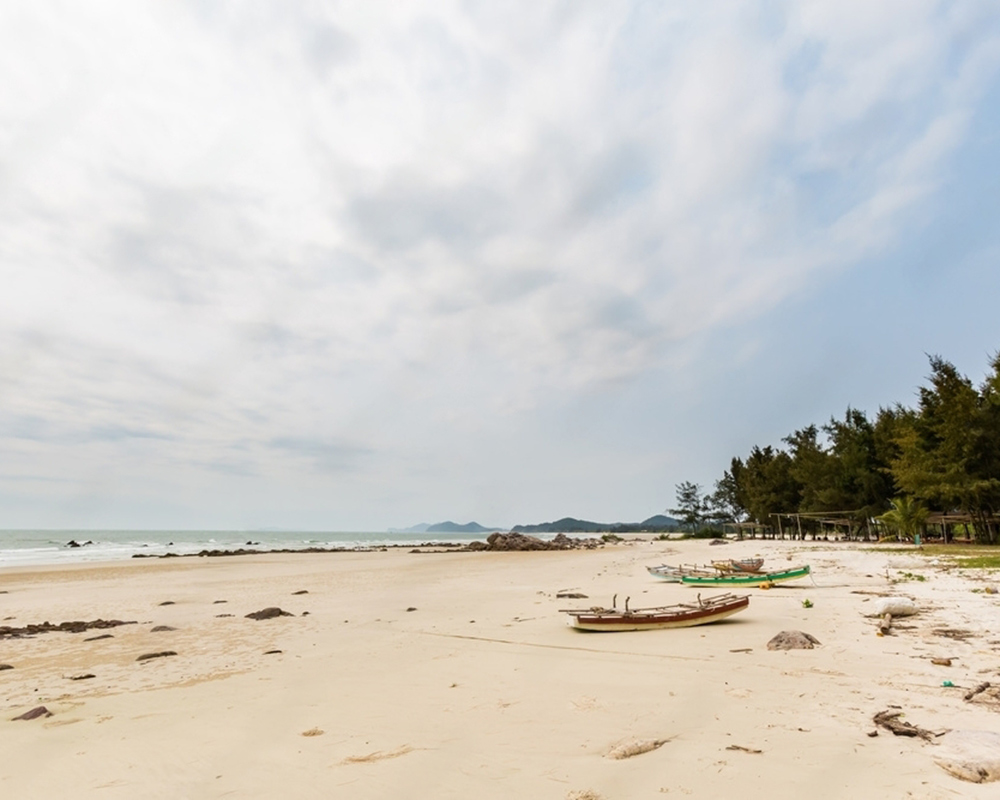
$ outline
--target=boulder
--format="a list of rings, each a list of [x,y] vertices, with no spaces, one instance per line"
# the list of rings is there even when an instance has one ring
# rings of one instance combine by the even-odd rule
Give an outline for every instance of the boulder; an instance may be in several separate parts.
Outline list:
[[[819,640],[807,633],[801,631],[791,630],[780,632],[767,643],[767,649],[772,650],[809,649],[814,649],[815,645],[820,644]]]
[[[12,721],[28,721],[43,717],[49,717],[53,714],[44,706],[39,706],[12,719]]]

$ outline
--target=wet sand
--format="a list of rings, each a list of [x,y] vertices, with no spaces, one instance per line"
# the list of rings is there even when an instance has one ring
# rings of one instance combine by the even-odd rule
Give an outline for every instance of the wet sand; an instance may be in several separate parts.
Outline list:
[[[641,541],[590,551],[507,553],[411,553],[404,551],[141,561],[82,567],[22,568],[0,572],[0,625],[116,618],[139,624],[76,634],[57,632],[0,641],[0,694],[0,792],[9,797],[583,798],[724,797],[994,797],[998,786],[961,782],[932,763],[934,744],[881,732],[871,739],[873,714],[896,704],[921,728],[1000,730],[1000,717],[989,698],[964,703],[967,689],[1000,676],[1000,597],[983,593],[983,573],[943,569],[925,557],[852,545],[748,541],[713,548],[704,542]],[[750,589],[750,610],[716,625],[673,630],[588,635],[571,629],[560,607],[609,603],[613,593],[643,606],[692,600],[697,590],[654,580],[643,567],[665,561],[690,563],[761,554],[772,568],[810,562],[814,577],[766,590]],[[893,636],[880,637],[864,612],[884,592],[913,596],[923,613],[899,622]],[[786,628],[806,631],[823,643],[814,650],[768,652],[766,641]],[[667,740],[653,751],[618,761],[605,756],[623,741]],[[275,605],[295,615],[254,622],[244,614]],[[54,715],[26,722],[10,719],[43,703]],[[588,600],[556,599],[557,590],[587,593]],[[140,654],[170,650],[178,654],[137,663]],[[931,657],[952,657],[950,668],[931,664]],[[934,632],[968,630],[967,639]]]

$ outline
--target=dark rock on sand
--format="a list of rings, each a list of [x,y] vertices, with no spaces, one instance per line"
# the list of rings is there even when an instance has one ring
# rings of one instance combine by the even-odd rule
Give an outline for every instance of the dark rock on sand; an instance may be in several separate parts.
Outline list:
[[[97,636],[84,639],[85,643],[86,642],[94,641],[111,638],[115,637],[111,634],[102,634]]]
[[[168,625],[159,625],[152,628],[150,632],[160,632],[173,631],[177,630],[176,628]]]
[[[565,599],[585,599],[589,596],[580,592],[568,591],[563,592],[557,592],[556,598]]]
[[[413,612],[417,610],[417,608],[415,607],[409,607],[405,610],[408,612]]]
[[[272,650],[266,651],[262,654],[268,655],[269,654],[282,654],[283,651],[279,649],[274,649]]]
[[[290,612],[286,612],[278,607],[269,607],[258,611],[245,615],[246,618],[257,620],[263,620],[275,618],[283,616],[293,616]]]
[[[223,618],[232,617],[235,615],[227,613],[222,613],[224,614],[219,614],[215,615],[217,619],[218,618]]]
[[[12,719],[12,721],[17,721],[22,720],[27,721],[36,719],[42,717],[49,717],[53,714],[44,706],[39,706]]]
[[[89,679],[92,679],[96,677],[93,673],[89,673],[70,677],[70,680],[77,681]]]
[[[790,630],[781,632],[772,638],[767,644],[767,649],[772,650],[809,649],[814,649],[814,646],[820,644],[819,640],[807,633],[800,631]]]
[[[217,600],[213,601],[213,604],[224,604],[228,602],[227,600]]]
[[[171,601],[167,600],[169,601],[164,601],[158,604],[160,606],[165,606],[174,605],[176,601]]]
[[[13,669],[13,666],[9,664],[0,664],[0,671],[10,670]]]
[[[107,620],[99,619],[91,621],[71,621],[54,624],[47,621],[40,624],[30,624],[26,626],[16,628],[11,626],[0,626],[0,639],[9,638],[18,638],[51,632],[60,632],[79,633],[91,629],[102,629],[111,628],[123,625],[136,624],[136,621]]]
[[[143,661],[152,659],[178,655],[175,651],[169,650],[144,654],[137,657],[136,661]]]
[[[303,595],[308,594],[308,590],[300,590],[293,592],[292,595]]]

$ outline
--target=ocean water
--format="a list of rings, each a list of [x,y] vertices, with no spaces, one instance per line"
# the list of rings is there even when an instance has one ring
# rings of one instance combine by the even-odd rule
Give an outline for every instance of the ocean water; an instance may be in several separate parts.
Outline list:
[[[182,531],[115,530],[0,530],[0,568],[29,565],[66,564],[130,559],[134,555],[193,554],[208,549],[252,549],[264,551],[274,549],[303,549],[311,547],[365,549],[387,546],[415,546],[426,542],[463,543],[485,538],[486,534],[452,533],[323,532],[271,531]],[[73,540],[85,546],[72,547],[67,544]]]

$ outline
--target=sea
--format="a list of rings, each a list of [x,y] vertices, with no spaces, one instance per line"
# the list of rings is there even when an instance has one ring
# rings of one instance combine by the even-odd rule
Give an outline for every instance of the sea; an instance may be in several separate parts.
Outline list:
[[[286,531],[91,530],[0,530],[0,568],[20,566],[106,562],[130,559],[136,555],[148,556],[196,554],[203,550],[229,550],[239,548],[264,551],[276,549],[339,548],[362,550],[391,546],[410,547],[432,542],[444,544],[463,544],[477,539],[484,540],[487,534],[451,533],[319,532]]]

